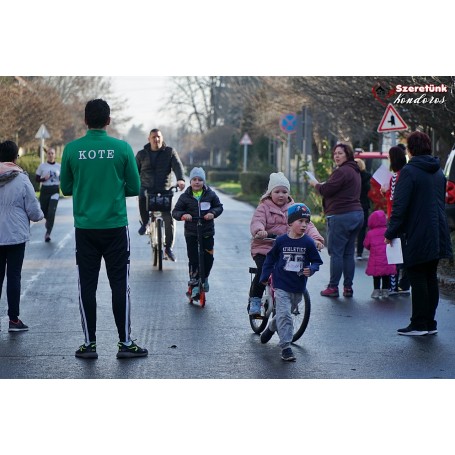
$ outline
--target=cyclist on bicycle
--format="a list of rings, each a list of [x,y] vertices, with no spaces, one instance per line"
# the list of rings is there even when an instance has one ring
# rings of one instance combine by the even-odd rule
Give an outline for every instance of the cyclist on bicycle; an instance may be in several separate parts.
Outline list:
[[[223,207],[216,193],[206,183],[205,171],[201,168],[195,167],[190,171],[190,185],[186,190],[178,199],[172,212],[172,216],[177,220],[185,221],[184,232],[187,248],[190,283],[188,285],[193,286],[191,298],[195,298],[199,293],[199,289],[196,285],[199,278],[199,263],[197,229],[196,222],[191,218],[196,217],[203,217],[204,221],[202,228],[203,236],[205,282],[203,286],[205,292],[209,292],[209,287],[208,278],[214,262],[214,240],[215,228],[213,220],[223,212]]]
[[[268,188],[265,194],[261,197],[260,202],[253,215],[250,226],[250,229],[253,240],[251,246],[251,255],[256,264],[257,270],[250,289],[249,298],[249,315],[254,316],[259,316],[261,308],[261,299],[263,295],[265,287],[259,280],[266,255],[274,244],[266,237],[285,234],[289,228],[287,221],[287,210],[295,202],[290,195],[290,184],[288,180],[282,172],[270,174]],[[318,249],[321,250],[324,245],[324,239],[312,222],[309,222],[306,234],[314,240]]]
[[[293,338],[293,328],[292,313],[302,300],[308,277],[313,275],[323,263],[314,241],[305,234],[310,221],[311,214],[309,208],[303,203],[292,204],[288,211],[288,223],[290,227],[289,232],[277,238],[264,263],[260,281],[265,286],[270,275],[272,276],[276,306],[276,316],[272,318],[265,330],[261,335],[261,342],[265,343],[269,341],[276,330],[280,339],[279,345],[282,349],[281,358],[286,361],[295,361],[295,357],[290,346]]]
[[[172,183],[172,171],[175,174],[178,186],[181,191],[185,188],[184,173],[184,169],[178,154],[173,148],[166,145],[163,139],[163,135],[159,129],[152,129],[148,139],[149,143],[145,145],[143,149],[136,154],[136,161],[140,175],[141,185],[139,197],[139,209],[141,220],[141,226],[137,232],[141,235],[145,234],[149,218],[146,206],[146,200],[145,191],[152,193],[157,193],[174,194],[170,190]],[[165,253],[170,260],[175,261],[175,256],[172,250],[174,242],[174,236],[175,224],[170,211],[161,213],[165,224]]]

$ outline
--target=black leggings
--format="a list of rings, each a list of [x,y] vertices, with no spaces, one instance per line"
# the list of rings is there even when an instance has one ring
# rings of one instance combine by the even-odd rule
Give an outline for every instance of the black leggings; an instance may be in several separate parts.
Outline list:
[[[257,271],[252,282],[250,289],[249,297],[257,297],[262,298],[263,292],[264,294],[265,287],[259,280],[262,273],[262,269],[266,258],[266,256],[261,254],[256,254],[253,258],[256,264]]]
[[[42,211],[46,220],[45,226],[47,234],[50,234],[53,228],[57,206],[59,201],[58,197],[53,198],[51,197],[55,194],[59,195],[59,185],[53,185],[51,186],[41,186],[39,199],[41,208]]]
[[[384,276],[375,276],[373,277],[374,283],[374,289],[380,289],[381,287],[381,278],[382,280],[382,289],[387,289],[387,291],[390,287],[390,276],[388,275]]]

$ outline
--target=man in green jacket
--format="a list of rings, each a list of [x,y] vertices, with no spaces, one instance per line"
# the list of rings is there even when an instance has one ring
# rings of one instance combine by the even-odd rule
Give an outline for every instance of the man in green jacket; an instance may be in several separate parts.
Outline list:
[[[139,195],[140,181],[134,155],[131,146],[127,143],[107,135],[106,128],[110,123],[110,107],[103,99],[96,99],[88,102],[85,109],[85,120],[88,130],[85,136],[67,144],[64,149],[61,166],[61,188],[63,195],[73,195],[73,208],[76,248],[76,260],[79,277],[79,304],[85,341],[75,353],[76,357],[85,358],[97,358],[96,345],[96,295],[101,259],[104,258],[107,273],[112,293],[112,308],[119,336],[117,358],[125,358],[147,356],[148,351],[136,345],[130,338],[130,289],[129,285],[130,245],[127,214],[125,197]]]

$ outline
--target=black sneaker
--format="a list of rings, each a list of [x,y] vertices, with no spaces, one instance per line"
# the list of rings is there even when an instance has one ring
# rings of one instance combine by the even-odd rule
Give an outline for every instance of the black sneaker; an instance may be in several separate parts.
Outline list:
[[[117,358],[124,358],[143,357],[148,355],[148,350],[146,349],[141,348],[132,341],[132,343],[130,346],[126,346],[124,343],[120,342],[118,343],[118,347]]]
[[[176,261],[176,258],[171,248],[169,247],[165,247],[165,253],[168,259],[169,259],[174,262]]]
[[[262,344],[265,344],[271,339],[275,332],[271,331],[268,326],[261,334],[260,339]]]
[[[407,289],[403,289],[399,287],[398,288],[398,294],[403,295],[410,295],[411,292],[409,288]]]
[[[28,331],[28,326],[23,323],[20,319],[16,319],[18,320],[15,322],[11,320],[9,320],[9,332],[15,332],[24,331]]]
[[[289,347],[282,350],[281,358],[285,361],[295,361],[296,359],[291,348]]]
[[[414,336],[423,336],[429,334],[428,330],[419,330],[415,329],[411,324],[409,326],[405,328],[399,329],[397,331],[399,335]]]
[[[81,345],[75,353],[75,356],[81,358],[97,359],[98,355],[96,351],[96,343],[90,343],[89,346],[84,345],[86,344]]]
[[[144,235],[146,231],[146,225],[142,224],[138,231],[139,236],[140,235]]]

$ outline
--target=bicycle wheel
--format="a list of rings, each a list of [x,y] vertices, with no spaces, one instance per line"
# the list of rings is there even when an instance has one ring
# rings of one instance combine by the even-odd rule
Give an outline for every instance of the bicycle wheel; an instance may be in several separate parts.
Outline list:
[[[292,342],[296,341],[302,336],[306,329],[309,321],[311,309],[311,301],[309,293],[306,288],[303,297],[303,301],[299,305],[299,307],[296,311],[292,312],[294,331]]]
[[[153,265],[154,267],[157,266],[158,260],[158,255],[156,241],[155,229],[156,230],[155,222],[150,221],[150,234],[149,232],[150,238],[150,243],[152,251]]]
[[[163,257],[163,220],[158,218],[156,221],[157,237],[156,253],[157,255],[158,270],[162,271]]]
[[[262,333],[265,328],[266,328],[268,321],[268,317],[261,317],[253,316],[249,315],[249,319],[250,325],[254,333],[258,334]],[[265,312],[267,312],[267,307],[268,303],[265,303]],[[250,305],[248,302],[247,310],[249,311]]]

